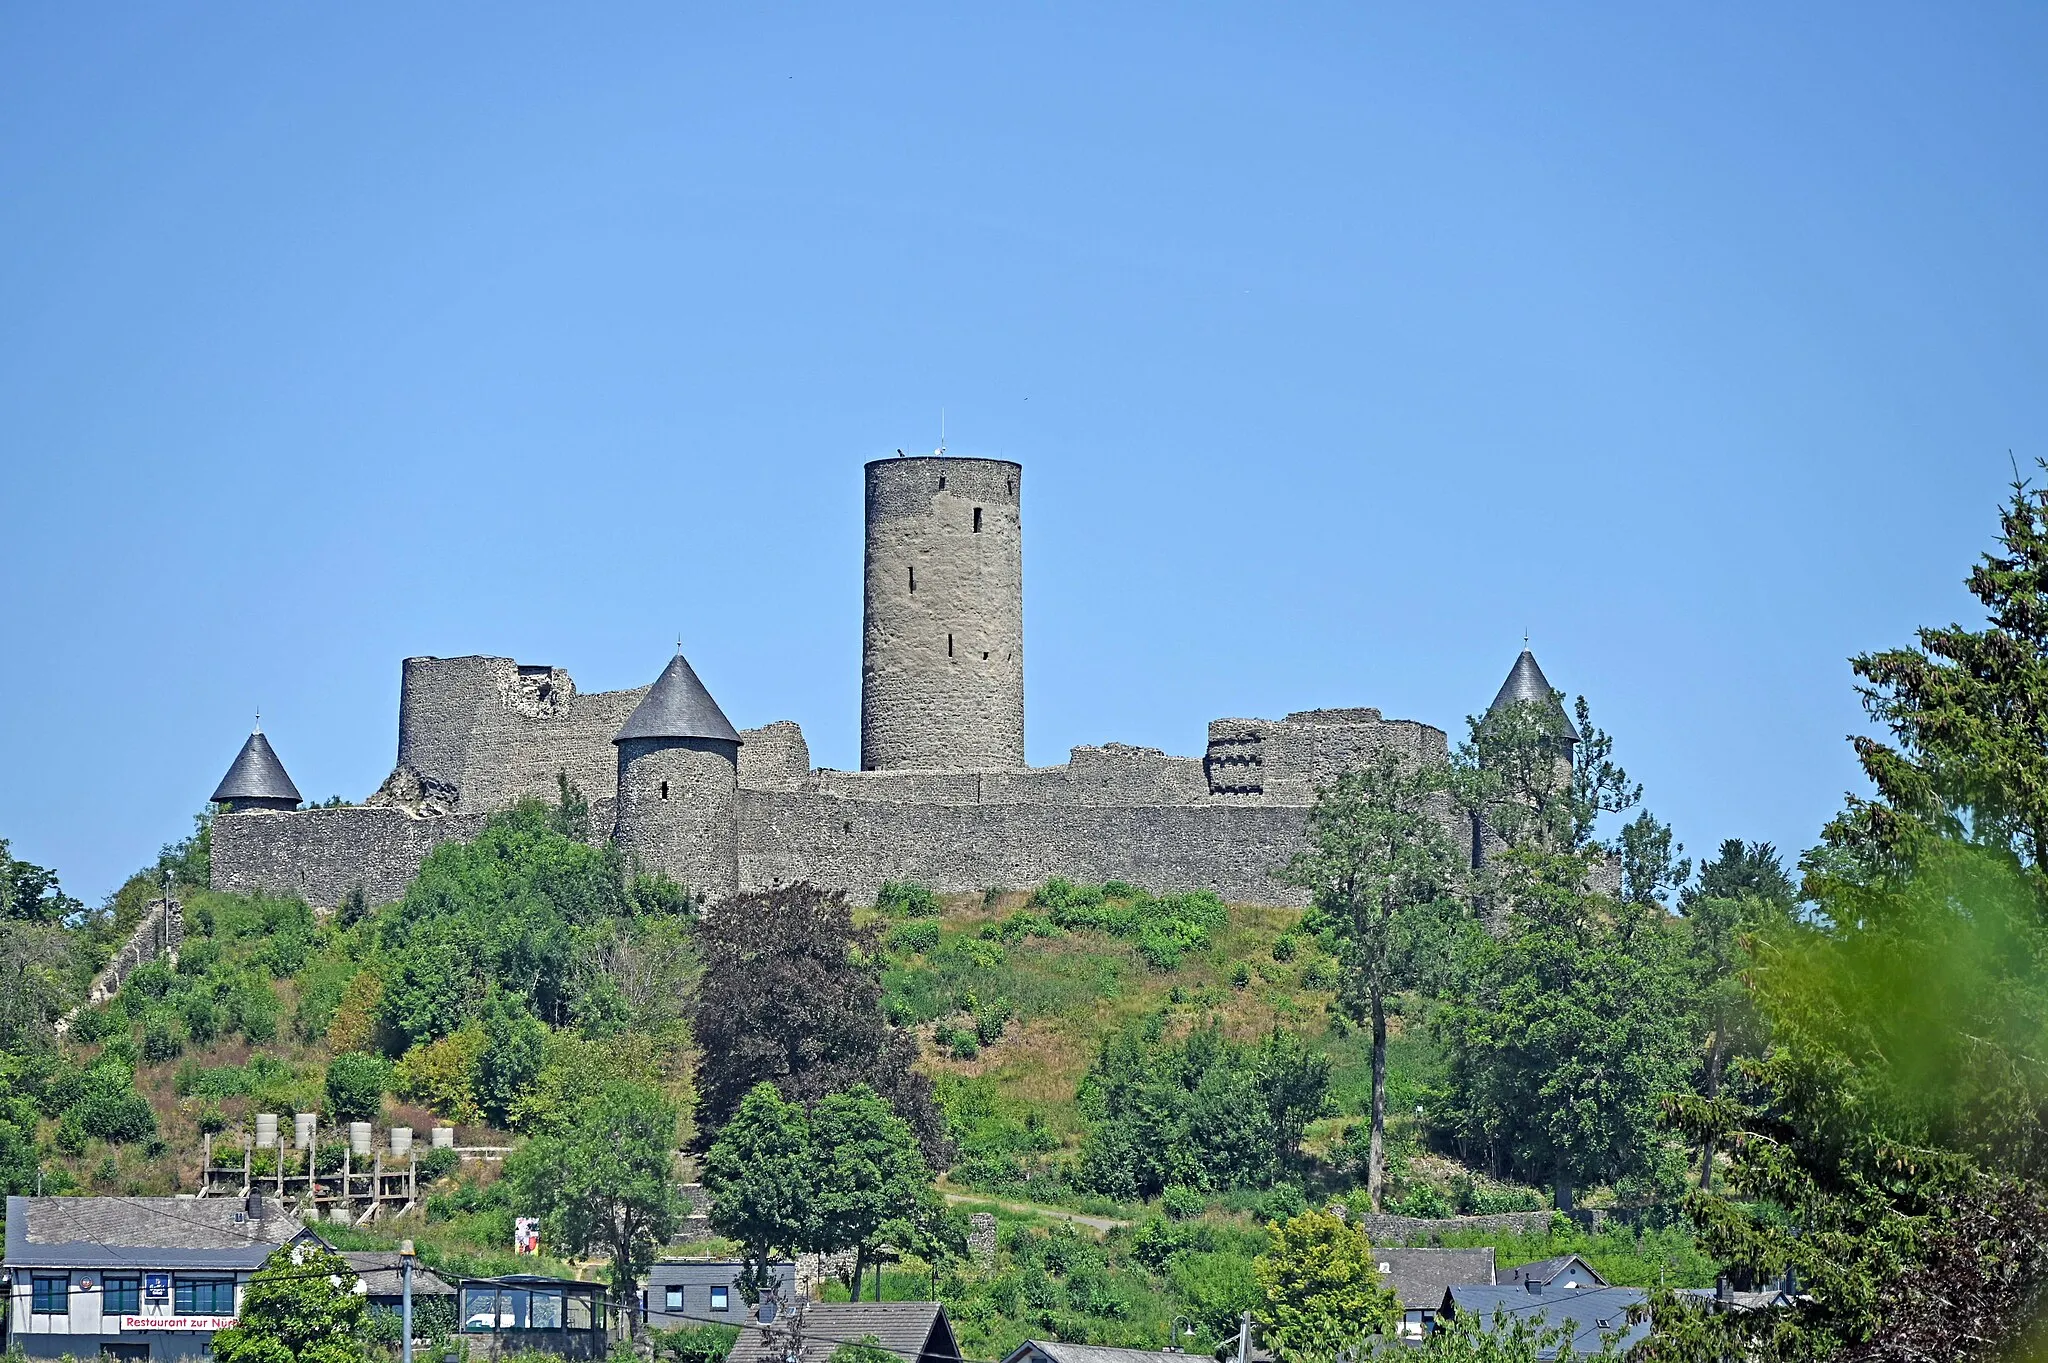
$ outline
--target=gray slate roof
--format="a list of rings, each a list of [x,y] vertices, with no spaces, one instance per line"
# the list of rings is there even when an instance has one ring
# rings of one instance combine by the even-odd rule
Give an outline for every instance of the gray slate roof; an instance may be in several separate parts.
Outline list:
[[[210,799],[216,803],[239,799],[276,799],[297,802],[303,799],[260,728],[248,738]]]
[[[1648,1336],[1651,1324],[1647,1317],[1632,1326],[1628,1320],[1629,1309],[1647,1304],[1647,1294],[1643,1289],[1608,1287],[1571,1290],[1557,1289],[1531,1293],[1526,1286],[1451,1286],[1445,1301],[1448,1314],[1475,1316],[1485,1325],[1521,1317],[1534,1321],[1540,1314],[1545,1331],[1570,1323],[1572,1328],[1571,1347],[1576,1355],[1597,1353],[1607,1335],[1619,1335],[1619,1348],[1623,1353]],[[1558,1357],[1555,1347],[1539,1352],[1541,1360]]]
[[[679,651],[614,737],[614,743],[632,739],[667,738],[693,738],[740,742],[739,735]]]
[[[243,1199],[235,1198],[115,1197],[12,1197],[7,1197],[5,1262],[9,1267],[138,1268],[255,1268],[280,1246],[300,1237],[319,1238],[275,1201],[265,1201],[262,1219],[249,1219]]]
[[[1550,710],[1563,727],[1562,735],[1576,742],[1580,736],[1530,650],[1524,648],[1490,706],[1489,711],[1497,711],[1518,702],[1532,703]]]
[[[1501,1284],[1525,1284],[1532,1281],[1548,1286],[1557,1283],[1560,1277],[1569,1277],[1568,1285],[1587,1286],[1607,1286],[1606,1281],[1590,1264],[1577,1254],[1567,1254],[1501,1269],[1497,1281]]]
[[[401,1297],[403,1292],[401,1255],[395,1251],[343,1251],[341,1255],[364,1283],[366,1294],[371,1297]],[[413,1291],[416,1298],[423,1296],[453,1296],[456,1290],[445,1280],[416,1261],[413,1274]]]
[[[1491,1247],[1471,1249],[1376,1247],[1373,1252],[1384,1276],[1400,1298],[1403,1310],[1438,1310],[1448,1289],[1455,1284],[1495,1285],[1495,1250]]]
[[[1191,1355],[1157,1350],[1081,1344],[1033,1339],[1024,1342],[1003,1359],[1001,1363],[1025,1363],[1041,1357],[1055,1363],[1191,1363]]]
[[[820,1363],[842,1344],[873,1336],[882,1347],[906,1363],[945,1363],[960,1360],[959,1348],[940,1302],[823,1303],[811,1302],[804,1307],[804,1344],[800,1363]],[[726,1363],[782,1363],[785,1336],[778,1325],[769,1340],[762,1329],[752,1324],[745,1326]]]

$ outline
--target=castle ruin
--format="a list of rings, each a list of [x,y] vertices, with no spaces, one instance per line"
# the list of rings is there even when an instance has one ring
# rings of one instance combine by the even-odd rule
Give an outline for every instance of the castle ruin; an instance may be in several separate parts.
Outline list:
[[[860,771],[813,768],[801,729],[789,720],[737,731],[679,651],[651,687],[583,695],[565,670],[494,657],[410,658],[403,663],[396,768],[362,805],[307,809],[264,734],[253,733],[214,795],[213,887],[228,891],[300,895],[314,906],[333,906],[360,884],[373,904],[396,900],[435,844],[474,837],[490,814],[525,798],[554,799],[562,775],[590,797],[592,838],[612,837],[645,867],[667,873],[706,899],[805,879],[867,900],[888,880],[917,880],[945,893],[1034,885],[1057,875],[1088,883],[1119,879],[1159,893],[1208,888],[1235,902],[1301,903],[1272,873],[1298,851],[1315,789],[1387,750],[1425,760],[1447,755],[1445,731],[1367,708],[1303,711],[1278,720],[1216,719],[1201,758],[1118,744],[1074,748],[1065,764],[1033,769],[1024,762],[1021,466],[1009,461],[938,456],[879,460],[867,464]],[[1534,658],[1524,651],[1494,703],[1554,700]],[[1470,850],[1470,823],[1454,822]]]

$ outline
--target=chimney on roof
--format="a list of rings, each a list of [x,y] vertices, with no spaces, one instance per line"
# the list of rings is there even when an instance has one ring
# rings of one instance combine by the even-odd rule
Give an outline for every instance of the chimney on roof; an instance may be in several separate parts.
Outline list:
[[[264,1207],[262,1194],[260,1190],[252,1189],[248,1194],[245,1205],[247,1214],[250,1219],[259,1222],[264,1218]]]
[[[1724,1305],[1732,1301],[1733,1292],[1731,1279],[1728,1275],[1723,1274],[1717,1277],[1715,1288],[1716,1300]]]
[[[1533,1295],[1540,1295],[1543,1290],[1543,1284],[1537,1279],[1532,1276],[1526,1280],[1525,1285],[1528,1292]]]

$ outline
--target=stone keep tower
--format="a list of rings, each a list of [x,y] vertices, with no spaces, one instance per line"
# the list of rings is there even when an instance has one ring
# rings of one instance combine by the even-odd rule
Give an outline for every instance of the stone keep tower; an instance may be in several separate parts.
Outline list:
[[[735,798],[740,737],[679,651],[612,741],[619,751],[615,834],[621,849],[650,869],[665,872],[694,893],[714,901],[735,893],[738,887]]]
[[[928,769],[1009,770],[1024,768],[1021,521],[1021,466],[1010,461],[935,456],[878,460],[865,465],[866,539],[860,764],[864,770]]]

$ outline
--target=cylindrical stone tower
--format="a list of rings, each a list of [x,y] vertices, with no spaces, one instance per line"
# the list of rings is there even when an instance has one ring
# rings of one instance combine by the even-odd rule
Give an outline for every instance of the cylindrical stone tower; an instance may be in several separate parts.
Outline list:
[[[866,548],[860,764],[864,770],[924,769],[1013,770],[1025,766],[1022,627],[1021,466],[1010,461],[946,457],[897,457],[866,464]]]
[[[698,896],[713,902],[730,896],[737,890],[737,851],[735,798],[740,737],[679,652],[613,740],[619,752],[615,835],[620,848],[649,869],[664,872]]]

